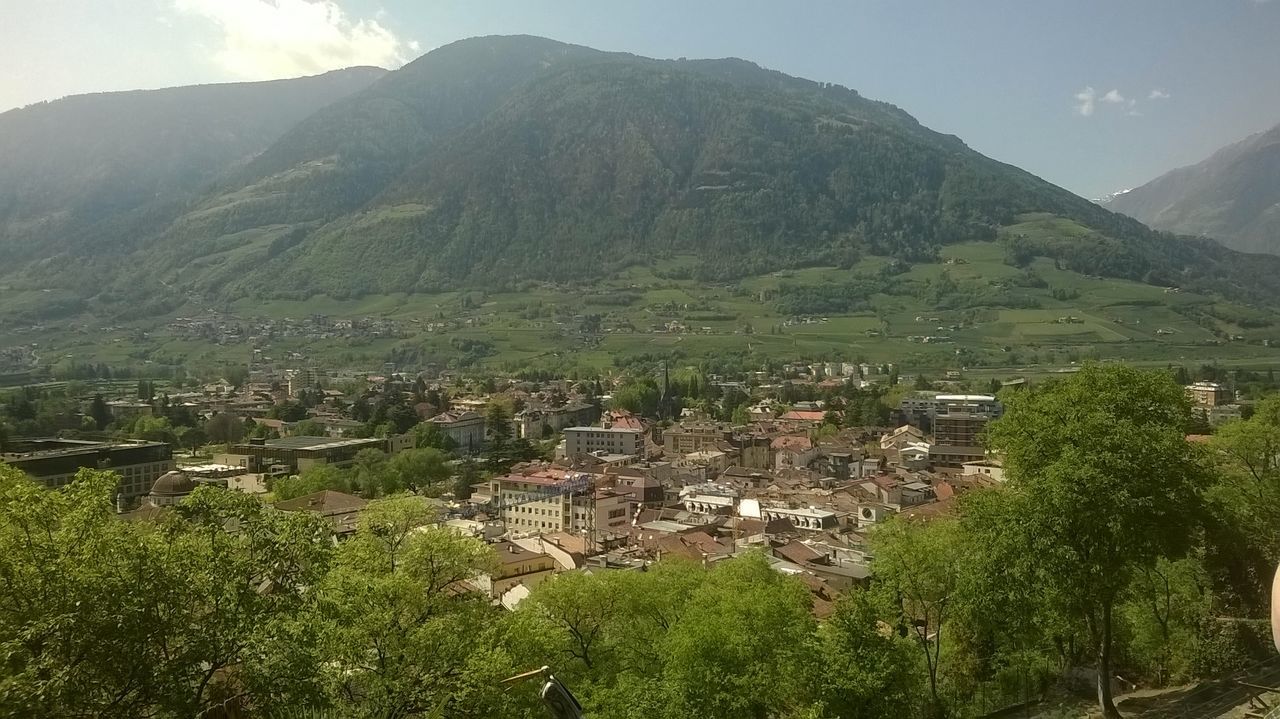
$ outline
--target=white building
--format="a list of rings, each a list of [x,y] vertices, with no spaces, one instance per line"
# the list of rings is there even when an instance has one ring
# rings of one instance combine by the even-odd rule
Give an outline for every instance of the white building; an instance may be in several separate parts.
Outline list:
[[[640,429],[626,428],[581,426],[566,428],[564,432],[566,456],[571,458],[575,456],[600,452],[611,455],[628,455],[638,457],[643,453],[644,445],[643,433]]]

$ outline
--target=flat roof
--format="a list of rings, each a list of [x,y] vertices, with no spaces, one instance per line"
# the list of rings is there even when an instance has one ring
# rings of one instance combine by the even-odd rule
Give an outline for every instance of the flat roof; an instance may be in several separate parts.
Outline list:
[[[45,457],[65,456],[116,449],[126,449],[150,447],[168,447],[166,443],[139,440],[123,441],[97,441],[50,438],[39,438],[37,439],[14,439],[10,450],[0,454],[0,458],[11,460]]]
[[[366,438],[336,439],[328,437],[296,436],[268,440],[261,445],[269,448],[292,449],[322,450],[371,444],[380,444],[384,441],[380,438]]]
[[[995,396],[989,395],[940,394],[934,397],[935,400],[942,401],[985,401],[989,402],[997,400]]]

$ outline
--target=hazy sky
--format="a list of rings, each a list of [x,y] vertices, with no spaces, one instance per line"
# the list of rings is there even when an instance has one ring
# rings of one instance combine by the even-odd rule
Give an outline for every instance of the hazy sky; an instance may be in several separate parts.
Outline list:
[[[596,47],[659,57],[741,57],[791,74],[846,85],[872,98],[896,103],[934,129],[960,136],[974,148],[1089,197],[1141,183],[1173,167],[1198,161],[1220,146],[1280,123],[1280,0],[847,0],[842,2],[649,0],[640,1],[356,0],[0,0],[0,110],[83,92],[292,76],[356,64],[395,66],[452,40],[478,35],[528,33]]]

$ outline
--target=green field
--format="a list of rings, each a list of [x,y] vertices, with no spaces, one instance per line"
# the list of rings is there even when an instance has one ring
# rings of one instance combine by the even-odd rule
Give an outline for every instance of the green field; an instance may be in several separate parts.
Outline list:
[[[116,325],[85,312],[32,325],[11,319],[0,326],[0,347],[37,344],[42,362],[213,365],[246,361],[252,346],[243,340],[221,343],[181,336],[166,326],[173,316],[201,317],[212,310],[242,322],[326,315],[334,319],[377,318],[397,321],[401,337],[319,339],[278,335],[256,345],[277,359],[293,352],[329,366],[371,366],[396,356],[408,363],[456,364],[467,342],[488,343],[466,365],[490,367],[608,368],[641,356],[676,356],[692,359],[745,355],[753,359],[839,359],[897,363],[905,368],[982,367],[1003,370],[1065,366],[1088,359],[1116,359],[1152,363],[1215,361],[1261,367],[1279,364],[1280,319],[1269,311],[1225,303],[1219,299],[1124,280],[1088,277],[1056,268],[1052,260],[1038,258],[1026,270],[1007,265],[998,243],[968,243],[944,247],[940,262],[917,264],[891,278],[855,311],[792,317],[780,312],[776,298],[790,287],[837,288],[857,278],[878,275],[890,260],[868,256],[851,268],[818,267],[781,271],[728,284],[705,284],[688,278],[689,257],[664,258],[586,287],[529,283],[508,292],[460,291],[429,295],[373,295],[345,301],[320,295],[305,301],[240,301],[214,308],[192,303],[166,318]],[[0,289],[7,314],[30,312],[44,301],[64,302],[59,294]],[[1070,233],[1073,228],[1033,217],[1009,231]],[[930,287],[949,283],[956,290],[939,305],[929,300]],[[447,325],[426,331],[431,322]]]

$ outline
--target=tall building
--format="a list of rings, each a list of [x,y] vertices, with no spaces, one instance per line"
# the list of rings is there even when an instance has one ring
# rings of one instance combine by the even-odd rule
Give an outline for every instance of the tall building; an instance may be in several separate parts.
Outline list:
[[[0,461],[19,469],[48,487],[55,488],[69,484],[78,471],[83,468],[110,470],[120,475],[117,495],[123,505],[133,504],[135,500],[148,494],[157,479],[175,468],[171,447],[164,443],[139,441],[119,443],[48,438],[12,440],[9,444],[9,450],[0,455]]]
[[[534,534],[564,531],[587,534],[589,542],[602,542],[625,531],[634,499],[634,493],[604,486],[607,479],[601,475],[574,472],[554,467],[544,467],[492,478],[489,489],[500,518],[510,532]]]
[[[733,437],[732,429],[727,426],[713,423],[698,423],[685,425],[675,425],[663,431],[662,438],[665,453],[672,455],[682,455],[703,450],[708,447],[715,447],[717,443],[729,443]]]
[[[1229,390],[1218,382],[1200,381],[1186,387],[1186,390],[1194,403],[1201,407],[1213,407],[1230,402],[1232,398]]]

